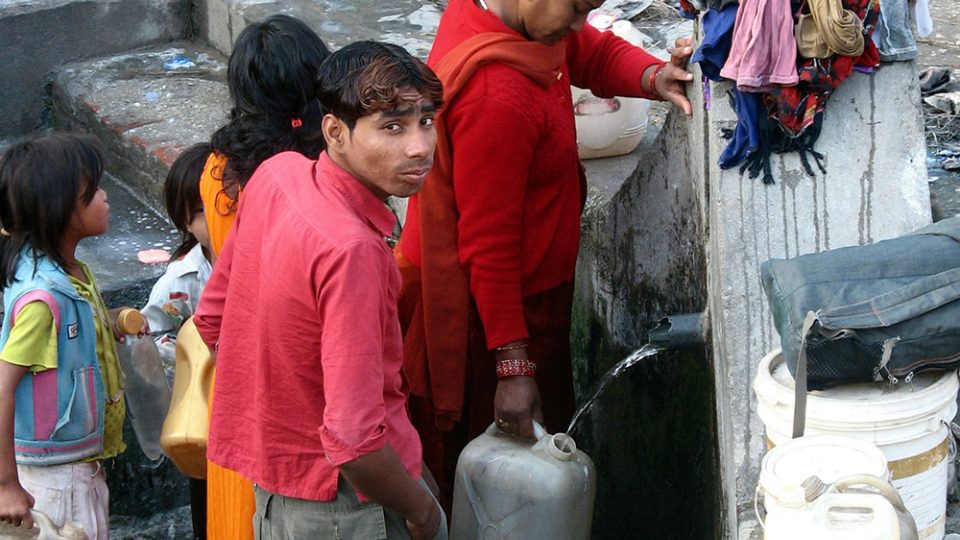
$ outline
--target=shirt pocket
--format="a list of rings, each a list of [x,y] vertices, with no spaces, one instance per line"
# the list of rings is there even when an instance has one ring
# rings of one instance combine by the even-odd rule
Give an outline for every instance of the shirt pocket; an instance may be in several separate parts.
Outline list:
[[[95,379],[98,375],[93,367],[89,366],[79,368],[73,371],[72,381],[67,406],[63,413],[58,419],[56,426],[51,436],[51,440],[65,441],[81,439],[95,432],[97,427]]]

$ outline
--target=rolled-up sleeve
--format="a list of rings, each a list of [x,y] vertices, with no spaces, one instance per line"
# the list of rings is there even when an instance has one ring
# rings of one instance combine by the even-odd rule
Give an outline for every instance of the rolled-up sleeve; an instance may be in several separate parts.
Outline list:
[[[384,401],[384,377],[383,364],[385,325],[391,323],[386,318],[388,302],[395,301],[390,293],[389,266],[392,262],[387,249],[373,241],[361,241],[342,248],[333,262],[318,277],[318,307],[323,326],[321,349],[324,400],[323,423],[320,429],[320,436],[327,459],[336,467],[386,446],[386,411]]]

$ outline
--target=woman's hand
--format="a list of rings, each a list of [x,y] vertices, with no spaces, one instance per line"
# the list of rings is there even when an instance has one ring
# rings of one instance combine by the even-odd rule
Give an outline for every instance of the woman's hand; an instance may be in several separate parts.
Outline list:
[[[656,75],[654,83],[654,92],[664,100],[677,105],[689,117],[692,113],[692,106],[686,94],[686,84],[693,80],[693,75],[686,70],[686,64],[693,52],[691,36],[677,39],[671,53],[670,61],[665,64]]]
[[[543,423],[540,394],[536,381],[533,377],[525,376],[511,376],[500,379],[497,386],[494,401],[494,415],[495,421],[500,430],[511,435],[534,439],[532,420]]]

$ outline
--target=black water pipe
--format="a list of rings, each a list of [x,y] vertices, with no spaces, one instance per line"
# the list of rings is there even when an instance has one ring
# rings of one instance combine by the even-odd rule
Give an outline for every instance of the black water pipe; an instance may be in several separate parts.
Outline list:
[[[673,315],[661,318],[657,326],[649,332],[649,343],[665,349],[701,348],[705,346],[706,334],[705,330],[707,318],[703,312],[687,314]]]

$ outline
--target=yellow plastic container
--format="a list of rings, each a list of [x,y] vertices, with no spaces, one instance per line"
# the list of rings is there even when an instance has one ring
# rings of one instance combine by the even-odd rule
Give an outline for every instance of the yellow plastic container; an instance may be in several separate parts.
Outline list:
[[[209,391],[215,364],[215,357],[200,336],[191,317],[184,323],[176,338],[176,364],[171,402],[161,433],[160,444],[163,451],[180,470],[189,477],[200,479],[206,478],[207,470],[206,452],[209,426]]]

